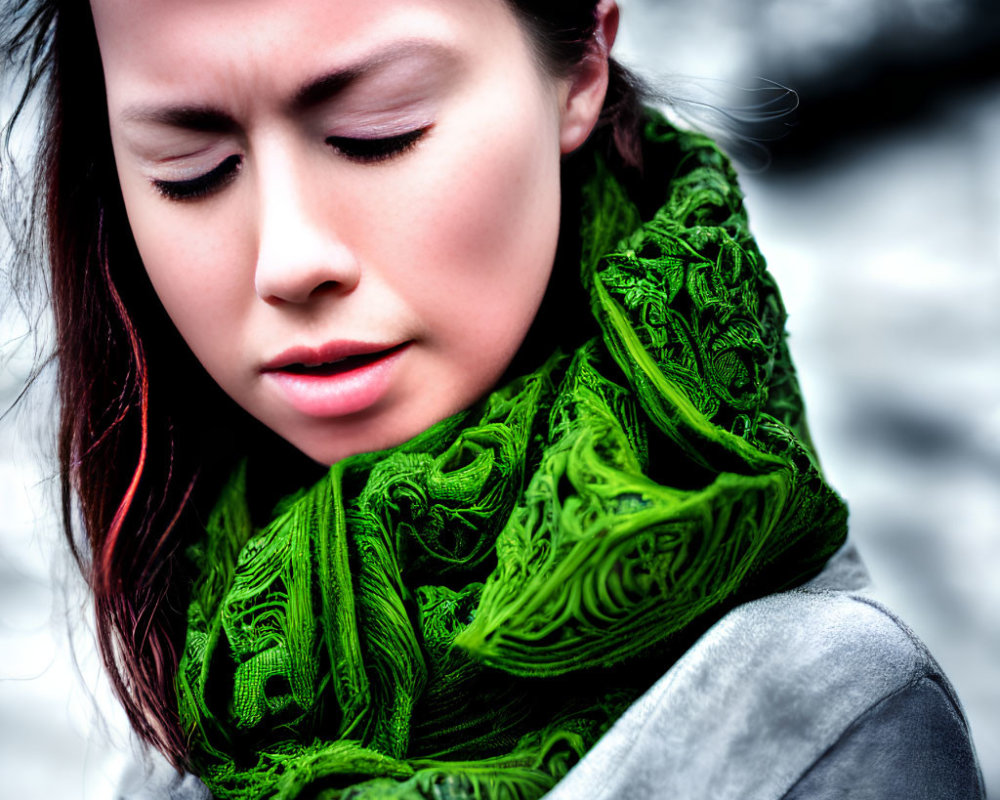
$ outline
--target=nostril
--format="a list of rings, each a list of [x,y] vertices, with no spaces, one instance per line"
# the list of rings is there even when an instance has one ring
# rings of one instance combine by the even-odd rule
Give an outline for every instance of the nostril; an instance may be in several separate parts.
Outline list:
[[[340,285],[337,281],[328,280],[320,284],[314,288],[311,294],[315,295],[327,293],[338,290]]]

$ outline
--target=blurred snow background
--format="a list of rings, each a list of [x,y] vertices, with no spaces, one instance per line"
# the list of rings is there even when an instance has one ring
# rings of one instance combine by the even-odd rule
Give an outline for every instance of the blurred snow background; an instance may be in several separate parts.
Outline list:
[[[743,181],[754,230],[785,295],[793,350],[808,404],[813,433],[830,479],[851,504],[853,535],[884,597],[922,637],[955,683],[970,719],[991,798],[1000,798],[1000,392],[1000,60],[1000,4],[987,0],[619,0],[624,14],[616,54],[671,93],[731,107],[745,107],[760,76],[797,89],[802,102],[785,137],[768,143],[773,163],[763,171],[753,151]],[[86,604],[57,529],[51,388],[43,378],[16,409],[0,421],[0,775],[0,798],[110,798],[128,741],[121,714],[110,698],[89,640]],[[35,358],[26,320],[15,305],[6,302],[0,322],[0,411],[20,393]],[[720,117],[688,103],[686,109],[709,124]],[[71,629],[79,670],[70,652]],[[775,125],[755,129],[769,137]]]
[[[759,88],[761,76],[797,90],[801,103],[783,139],[768,142],[772,163],[742,174],[753,229],[786,298],[791,344],[808,406],[813,434],[829,478],[851,505],[851,530],[881,594],[921,636],[952,679],[966,707],[991,798],[1000,796],[1000,448],[1000,3],[988,0],[623,0],[623,28],[617,51],[626,62],[660,77],[666,91],[705,100],[740,109],[773,96],[741,92],[738,87]],[[688,104],[687,110],[711,124],[719,118]],[[773,122],[757,129],[766,138],[777,130]]]

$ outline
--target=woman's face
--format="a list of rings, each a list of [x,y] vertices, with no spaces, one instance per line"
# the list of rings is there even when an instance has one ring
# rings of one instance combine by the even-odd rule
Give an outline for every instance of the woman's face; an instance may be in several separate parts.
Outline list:
[[[395,445],[478,400],[494,386],[526,336],[550,277],[559,226],[560,155],[581,143],[593,123],[575,112],[573,83],[548,77],[536,64],[529,41],[502,0],[95,0],[92,4],[105,73],[112,139],[123,196],[138,250],[159,298],[195,355],[232,400],[315,460],[329,464],[350,454]]]

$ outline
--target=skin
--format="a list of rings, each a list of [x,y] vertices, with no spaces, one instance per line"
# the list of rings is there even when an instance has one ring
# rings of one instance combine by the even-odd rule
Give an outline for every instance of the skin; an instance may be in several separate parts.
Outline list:
[[[94,0],[92,5],[104,69],[113,147],[126,210],[143,264],[164,307],[201,364],[236,403],[310,457],[326,465],[357,452],[392,447],[475,402],[495,386],[523,342],[549,282],[559,229],[560,158],[583,143],[598,118],[607,83],[607,56],[618,18],[613,3],[602,3],[594,52],[572,75],[556,78],[542,71],[515,16],[501,0]],[[266,368],[290,348],[315,348],[330,342],[379,348],[405,345],[380,367],[377,389],[328,413],[303,412]],[[356,139],[405,137],[422,130],[415,142],[382,159],[357,158]]]

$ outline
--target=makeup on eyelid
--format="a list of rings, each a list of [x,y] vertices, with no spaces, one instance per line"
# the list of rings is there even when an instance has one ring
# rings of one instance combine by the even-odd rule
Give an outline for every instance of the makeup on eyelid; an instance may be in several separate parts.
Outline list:
[[[291,126],[300,128],[303,134],[322,140],[338,154],[358,163],[373,164],[385,162],[412,148],[431,128],[438,103],[428,96],[429,87],[441,84],[441,80],[428,80],[412,85],[403,80],[411,75],[409,69],[394,75],[392,70],[384,70],[385,74],[363,78],[334,97],[322,102],[317,110],[304,112],[304,122]],[[220,159],[206,159],[204,153],[218,150],[211,141],[192,151],[177,154],[169,153],[171,140],[182,140],[185,151],[190,149],[189,137],[233,139],[233,133],[193,132],[171,124],[152,120],[146,143],[141,134],[133,145],[137,155],[152,163],[154,170],[149,179],[154,188],[167,199],[193,199],[206,196],[235,178],[245,157],[243,153],[232,153]],[[170,166],[169,172],[160,172],[160,166]],[[167,141],[157,147],[156,139]],[[189,159],[198,162],[188,166]],[[239,157],[239,164],[230,160]],[[159,128],[167,128],[165,135]]]
[[[176,180],[153,179],[152,183],[159,192],[169,199],[178,200],[190,200],[210,194],[235,178],[242,165],[242,158],[237,155],[231,155],[211,170],[191,178]]]
[[[379,113],[323,113],[324,123],[303,125],[303,134],[325,142],[335,153],[355,162],[373,164],[385,162],[413,148],[433,126],[433,117],[426,113],[400,113],[396,111],[390,116]],[[233,153],[221,159],[206,158],[206,152],[220,149],[209,145],[187,154],[160,156],[152,160],[156,168],[149,178],[156,190],[169,199],[191,199],[209,194],[216,188],[210,185],[213,173],[219,173],[215,182],[220,187],[234,178],[241,167],[245,156]],[[171,174],[160,172],[159,166],[169,166]],[[185,165],[190,159],[198,162],[193,165]],[[232,134],[222,134],[227,139],[233,139]],[[239,158],[239,163],[230,162],[234,158]]]
[[[337,153],[348,160],[364,164],[380,164],[402,155],[417,145],[430,126],[395,135],[379,136],[328,136],[325,141]],[[233,180],[241,169],[243,161],[240,155],[231,155],[213,168],[190,178],[168,180],[161,178],[151,178],[152,185],[166,198],[172,200],[195,200],[211,194]]]

